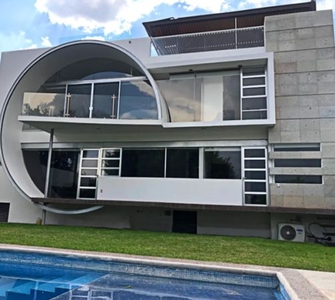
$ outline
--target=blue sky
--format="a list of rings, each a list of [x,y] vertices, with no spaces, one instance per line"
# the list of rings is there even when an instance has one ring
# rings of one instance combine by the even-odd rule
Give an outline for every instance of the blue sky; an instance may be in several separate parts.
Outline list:
[[[54,46],[68,41],[89,38],[94,38],[104,40],[114,40],[147,36],[141,22],[172,17],[178,17],[229,11],[291,3],[305,2],[309,0],[0,0],[0,52],[32,48]],[[317,0],[317,9],[335,9],[335,0]]]

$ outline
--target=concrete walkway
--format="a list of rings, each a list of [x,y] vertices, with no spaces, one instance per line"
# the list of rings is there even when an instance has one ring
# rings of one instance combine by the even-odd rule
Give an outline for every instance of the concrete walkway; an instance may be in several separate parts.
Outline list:
[[[325,272],[310,271],[304,270],[298,270],[301,275],[307,279],[310,284],[314,286],[325,295],[328,299],[335,300],[335,273]]]

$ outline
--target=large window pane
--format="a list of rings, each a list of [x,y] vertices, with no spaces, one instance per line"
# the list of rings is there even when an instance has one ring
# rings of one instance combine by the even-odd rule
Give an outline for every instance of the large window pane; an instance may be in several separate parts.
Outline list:
[[[53,150],[51,164],[49,188],[49,197],[62,198],[76,198],[78,176],[77,171],[77,164],[79,151]],[[43,194],[44,192],[48,155],[48,150],[23,150],[23,155],[27,170],[34,183]]]
[[[234,120],[240,119],[240,76],[238,71],[226,72],[199,75],[202,79],[202,91],[201,95],[202,99],[201,116],[201,121],[211,121]]]
[[[108,83],[94,84],[93,110],[92,117],[95,118],[113,118],[111,119],[117,118],[118,101],[119,93],[119,82],[115,83]]]
[[[119,119],[157,119],[158,117],[157,104],[155,96],[152,88],[149,82],[143,81],[136,81],[132,82],[122,82],[121,87],[121,95],[120,106]]]
[[[88,118],[89,116],[89,111],[91,95],[91,84],[86,84],[88,85],[70,85],[68,86],[67,97],[67,107],[65,116],[75,117],[79,117]]]
[[[122,162],[121,177],[164,177],[164,161],[165,153],[164,149],[124,149],[122,152]]]
[[[54,150],[52,154],[52,159],[51,166],[50,175],[49,196],[57,198],[76,198],[78,176],[77,171],[77,165],[78,161],[79,151]]]
[[[65,87],[54,87],[56,88],[39,91],[38,93],[24,93],[22,113],[25,115],[44,116],[49,116],[53,117],[58,116],[62,116],[63,118],[64,112]]]
[[[240,77],[239,75],[235,75],[233,76],[223,76],[223,115],[222,119],[225,120],[239,120],[240,118]]]
[[[198,178],[199,170],[198,171],[199,163],[199,149],[167,149],[167,164],[166,177],[183,178]]]
[[[48,151],[46,150],[30,150],[27,149],[23,150],[23,156],[26,168],[32,180],[40,191],[44,194],[46,175],[47,164],[48,156]]]
[[[201,93],[202,79],[193,78],[189,79],[182,79],[166,80],[156,81],[162,94],[167,103],[171,119],[171,122],[192,122],[201,120]]]
[[[205,151],[205,178],[211,178],[234,179],[241,179],[241,151],[235,150],[233,151],[229,150],[225,151],[221,150],[216,150],[212,151]]]
[[[223,120],[236,120],[240,119],[240,75],[236,70],[230,72],[226,72],[207,74],[198,74],[192,78],[188,77],[177,79],[158,81],[158,85],[167,103],[171,118],[171,122],[204,122],[215,121],[219,122]]]

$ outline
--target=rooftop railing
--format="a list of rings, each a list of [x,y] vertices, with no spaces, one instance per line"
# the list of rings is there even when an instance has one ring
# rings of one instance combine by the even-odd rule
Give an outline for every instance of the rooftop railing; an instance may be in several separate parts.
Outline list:
[[[157,56],[187,53],[222,50],[237,49],[257,47],[261,47],[264,46],[264,26],[259,26],[257,27],[253,27],[234,29],[214,31],[168,36],[152,38],[152,56]]]

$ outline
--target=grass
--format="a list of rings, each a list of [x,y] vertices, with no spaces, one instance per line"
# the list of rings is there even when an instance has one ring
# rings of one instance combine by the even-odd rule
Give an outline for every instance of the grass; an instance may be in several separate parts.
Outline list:
[[[248,264],[292,268],[335,272],[335,247],[328,247],[318,244],[285,242],[258,238],[251,238],[195,235],[185,234],[149,232],[145,231],[119,230],[83,227],[51,226],[12,224],[0,224],[0,243],[49,247],[68,249],[107,252],[162,257],[208,261],[231,263]]]

